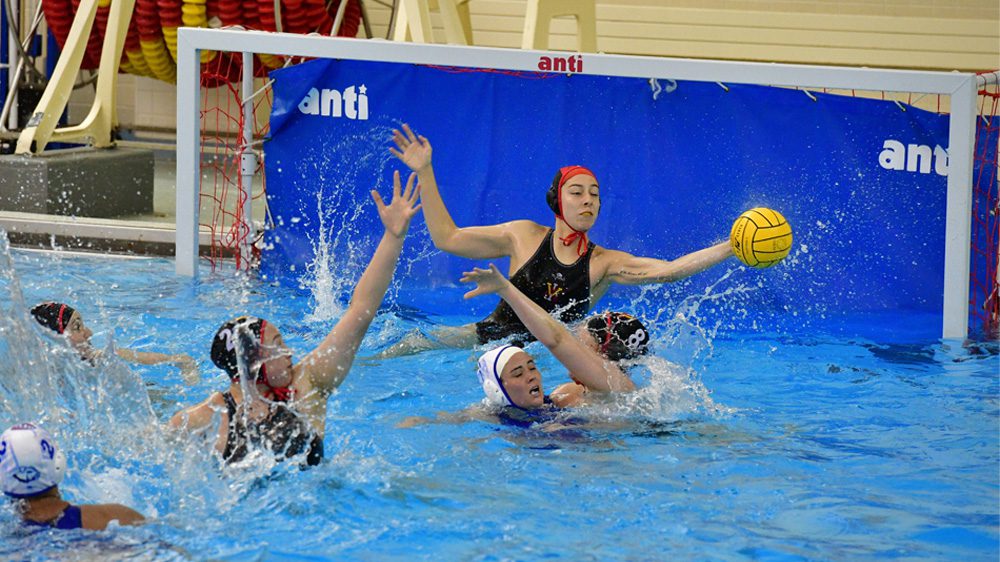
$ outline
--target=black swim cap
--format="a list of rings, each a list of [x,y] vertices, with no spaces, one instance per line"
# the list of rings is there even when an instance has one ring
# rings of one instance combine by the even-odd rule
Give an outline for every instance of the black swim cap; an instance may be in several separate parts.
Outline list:
[[[635,358],[648,352],[649,332],[639,319],[629,314],[620,312],[606,312],[590,317],[587,321],[587,327],[589,332],[595,339],[599,346],[601,355],[612,361],[621,361]]]
[[[66,304],[54,302],[44,302],[37,305],[31,309],[31,313],[38,323],[54,331],[59,334],[63,334],[69,323],[70,319],[76,310]]]
[[[243,316],[224,323],[217,331],[213,339],[210,354],[212,360],[215,365],[227,372],[230,378],[235,380],[239,377],[237,350],[242,350],[244,354],[244,362],[251,370],[251,374],[254,380],[258,379],[260,368],[253,368],[259,357],[260,344],[265,320],[250,316]]]

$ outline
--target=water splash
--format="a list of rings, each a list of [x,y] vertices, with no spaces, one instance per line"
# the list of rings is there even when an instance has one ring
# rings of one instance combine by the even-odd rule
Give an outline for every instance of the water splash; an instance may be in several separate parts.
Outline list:
[[[306,319],[314,321],[323,321],[338,317],[344,312],[339,302],[339,295],[342,289],[337,284],[331,268],[333,260],[332,249],[332,243],[329,239],[330,233],[325,223],[325,214],[323,210],[323,193],[317,193],[317,204],[319,220],[318,239],[313,242],[315,258],[308,268],[306,280],[302,283],[310,288],[312,297],[316,304],[314,310]]]
[[[727,283],[738,269],[731,268],[704,289],[701,293],[691,294],[685,297],[674,307],[664,307],[659,309],[653,321],[658,326],[660,335],[657,339],[660,346],[669,349],[676,348],[690,353],[687,363],[692,363],[697,359],[711,357],[713,349],[712,342],[724,323],[719,314],[701,314],[703,308],[712,305],[745,314],[747,309],[736,307],[746,300],[745,296],[756,291],[756,287],[739,284],[729,286]],[[673,313],[668,317],[664,317],[664,313]]]
[[[306,320],[317,322],[328,321],[342,315],[344,308],[343,303],[352,290],[357,277],[366,265],[378,239],[364,229],[366,214],[375,212],[374,205],[368,192],[371,188],[380,191],[384,196],[392,184],[389,178],[389,165],[394,159],[385,148],[385,139],[391,135],[391,127],[383,126],[364,134],[348,136],[319,156],[309,157],[304,165],[316,167],[324,185],[316,194],[317,215],[320,221],[315,236],[306,232],[312,247],[314,257],[299,282],[301,287],[309,290],[314,302],[314,308]]]
[[[588,415],[601,419],[619,419],[671,422],[698,416],[717,418],[733,414],[736,410],[713,401],[710,390],[701,382],[701,373],[710,368],[714,349],[713,342],[727,324],[732,325],[734,319],[748,317],[748,307],[751,296],[760,289],[759,284],[747,284],[736,281],[741,268],[735,267],[727,270],[698,293],[687,294],[690,284],[685,282],[664,286],[643,286],[638,297],[632,300],[627,309],[640,315],[654,336],[650,344],[651,354],[638,360],[631,368],[631,376],[640,386],[635,392],[617,395],[612,400],[587,406]]]
[[[63,338],[41,327],[29,315],[5,233],[0,230],[0,363],[8,366],[0,376],[0,424],[5,428],[18,422],[29,421],[37,423],[53,434],[67,456],[68,472],[60,488],[76,503],[123,503],[151,516],[174,511],[177,504],[191,504],[193,497],[208,498],[226,495],[227,483],[221,481],[211,467],[210,457],[201,445],[181,442],[164,429],[156,418],[145,382],[116,356],[113,338],[88,361]],[[218,504],[209,500],[192,514],[217,513]],[[6,522],[15,520],[11,512],[4,509],[0,516]]]
[[[650,373],[648,384],[623,397],[627,409],[634,414],[662,421],[675,421],[695,415],[701,415],[717,418],[734,413],[733,409],[715,402],[712,398],[709,390],[702,382],[697,372],[693,368],[680,366],[661,357],[646,357],[642,362],[642,368]]]

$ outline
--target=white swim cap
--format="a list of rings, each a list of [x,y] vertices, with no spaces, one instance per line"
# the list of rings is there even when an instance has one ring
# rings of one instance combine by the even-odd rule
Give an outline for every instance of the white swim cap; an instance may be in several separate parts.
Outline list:
[[[486,352],[479,358],[478,363],[477,375],[486,397],[488,403],[495,406],[516,406],[510,398],[503,386],[501,376],[503,369],[509,360],[516,354],[524,351],[519,347],[512,345],[504,345]]]
[[[0,483],[6,495],[18,498],[30,497],[44,492],[57,485],[62,481],[66,467],[66,459],[48,432],[30,423],[22,423],[12,427],[0,435]]]

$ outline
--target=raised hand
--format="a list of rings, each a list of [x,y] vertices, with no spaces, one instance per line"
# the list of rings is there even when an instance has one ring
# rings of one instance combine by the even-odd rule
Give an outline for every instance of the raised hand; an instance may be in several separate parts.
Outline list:
[[[464,294],[464,299],[469,299],[479,295],[490,294],[497,294],[511,284],[508,279],[497,269],[495,265],[490,264],[489,269],[474,268],[472,272],[464,272],[460,280],[462,283],[474,283],[478,285],[473,289]]]
[[[386,205],[377,190],[371,190],[371,194],[377,206],[378,213],[387,233],[398,238],[405,237],[411,220],[421,207],[417,202],[420,190],[419,186],[415,187],[416,173],[411,173],[407,181],[405,189],[401,195],[401,183],[399,171],[395,171],[393,178],[393,196],[390,204]]]
[[[398,149],[390,147],[389,151],[415,172],[420,172],[431,165],[432,153],[432,148],[425,136],[416,136],[407,124],[402,124],[402,131],[393,129],[393,140]]]

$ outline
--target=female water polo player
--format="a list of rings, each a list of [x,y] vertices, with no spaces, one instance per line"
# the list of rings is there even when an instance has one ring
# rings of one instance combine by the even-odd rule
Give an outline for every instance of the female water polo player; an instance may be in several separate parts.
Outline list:
[[[649,337],[648,332],[638,319],[622,313],[605,313],[586,322],[587,333],[576,336],[518,289],[491,264],[488,270],[477,268],[463,275],[462,282],[477,284],[474,289],[465,294],[465,299],[486,294],[497,294],[507,303],[533,336],[549,349],[568,370],[574,382],[561,385],[548,396],[544,393],[541,376],[531,356],[518,346],[504,345],[486,352],[479,359],[477,373],[488,402],[494,406],[532,410],[542,408],[549,404],[558,407],[571,407],[583,403],[590,393],[628,392],[636,387],[618,362],[646,353]]]
[[[66,459],[54,440],[46,431],[30,423],[14,425],[0,436],[0,483],[6,496],[16,499],[18,513],[25,524],[63,529],[77,529],[104,530],[112,520],[126,526],[141,523],[145,518],[133,509],[117,504],[73,505],[62,499],[58,486],[66,472]]]
[[[476,269],[463,275],[462,282],[477,283],[476,288],[466,293],[466,298],[495,293],[504,299],[536,338],[550,349],[569,371],[569,375],[573,382],[560,385],[549,395],[545,395],[541,376],[532,356],[516,345],[503,345],[486,352],[479,358],[477,372],[488,404],[503,422],[518,425],[546,420],[533,415],[546,408],[565,408],[582,404],[595,394],[631,391],[635,386],[624,370],[623,363],[648,353],[649,331],[636,317],[620,312],[610,312],[594,315],[578,325],[575,335],[524,294],[491,265],[489,270]],[[418,416],[407,417],[398,427],[412,427],[419,424],[438,422],[463,422],[472,420],[495,421],[495,416],[481,408],[472,407],[455,414],[439,413],[436,420]],[[511,416],[511,410],[527,415]]]
[[[72,347],[78,351],[83,359],[94,362],[100,352],[93,347],[90,340],[93,332],[85,325],[81,314],[69,305],[55,302],[43,302],[33,307],[30,312],[38,323],[65,337]],[[146,365],[169,363],[178,367],[186,384],[195,384],[199,381],[198,364],[187,354],[166,354],[154,352],[137,351],[125,348],[115,348],[116,355],[129,362]]]
[[[295,365],[276,325],[258,318],[245,317],[225,323],[212,341],[212,360],[229,374],[232,383],[226,392],[214,393],[204,402],[175,414],[169,422],[170,426],[192,432],[210,430],[216,415],[221,417],[217,434],[211,434],[217,452],[228,462],[238,461],[246,455],[250,445],[260,445],[273,450],[280,458],[305,452],[307,464],[317,464],[322,457],[322,437],[324,433],[328,397],[343,381],[349,372],[358,348],[383,299],[394,272],[411,219],[421,207],[417,203],[419,189],[414,187],[415,173],[411,175],[402,194],[398,171],[394,176],[393,199],[387,206],[376,191],[371,192],[385,229],[382,239],[355,289],[347,310],[322,342]]]
[[[549,228],[526,219],[488,226],[456,227],[440,195],[432,166],[432,146],[425,137],[416,136],[405,123],[400,131],[394,131],[392,153],[418,174],[426,222],[433,242],[438,249],[463,257],[477,259],[510,258],[509,281],[548,313],[556,313],[565,323],[582,319],[613,283],[632,285],[670,282],[680,280],[720,263],[733,254],[728,241],[686,255],[672,261],[634,256],[625,252],[607,249],[590,242],[586,233],[594,226],[600,211],[600,188],[594,173],[581,166],[567,166],[558,171],[546,194],[547,203],[556,216],[554,226]],[[434,334],[443,344],[462,346],[527,335],[525,326],[502,300],[490,316],[476,324],[440,331]],[[426,342],[401,342],[389,355],[432,346]]]

